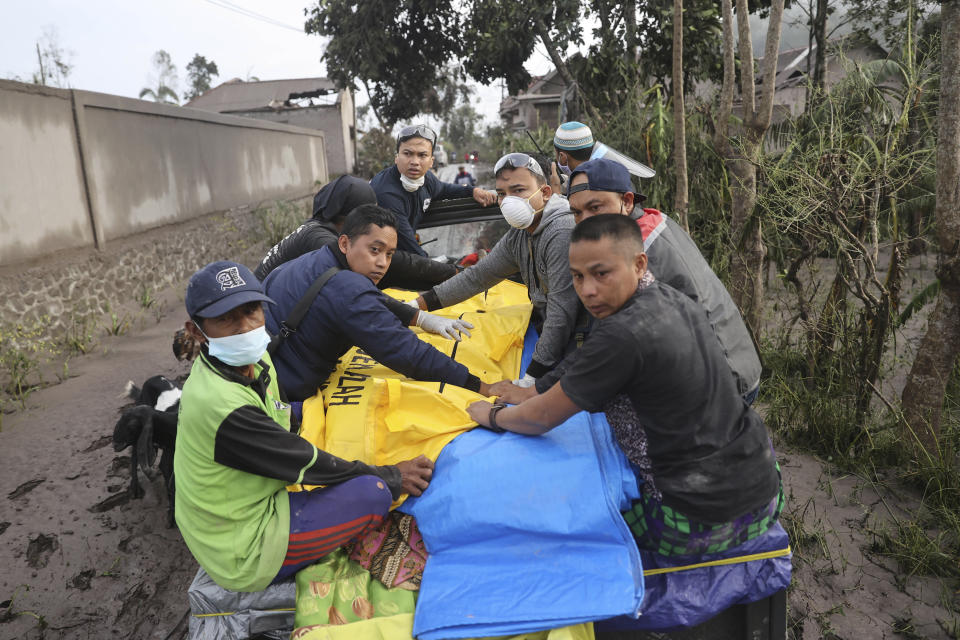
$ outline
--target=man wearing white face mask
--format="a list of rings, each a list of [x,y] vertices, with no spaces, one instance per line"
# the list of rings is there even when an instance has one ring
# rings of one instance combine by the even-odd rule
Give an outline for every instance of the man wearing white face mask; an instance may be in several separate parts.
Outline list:
[[[413,302],[422,310],[432,310],[453,305],[484,291],[507,277],[519,273],[535,308],[532,320],[540,334],[531,362],[521,383],[527,386],[556,366],[578,341],[576,329],[586,326],[588,319],[573,288],[568,262],[569,236],[575,224],[566,199],[552,192],[542,167],[533,157],[523,153],[511,153],[499,159],[495,166],[496,188],[502,214],[512,227],[493,248],[487,257],[459,274],[425,292]]]
[[[433,166],[434,158],[433,154],[437,139],[436,133],[428,126],[420,124],[403,127],[397,138],[397,150],[395,165],[382,170],[370,182],[376,194],[379,205],[394,212],[397,217],[398,249],[425,256],[426,252],[422,250],[414,237],[420,222],[433,199],[443,199],[471,197],[484,207],[496,203],[496,195],[481,188],[441,182],[429,169]]]
[[[281,399],[275,368],[266,348],[269,338],[264,327],[263,303],[273,304],[249,269],[237,263],[222,261],[207,265],[191,277],[184,300],[190,318],[185,327],[203,346],[182,391],[174,464],[177,486],[176,521],[188,547],[199,563],[220,586],[235,591],[260,591],[379,525],[394,499],[405,493],[417,496],[428,486],[434,463],[422,456],[393,465],[376,466],[334,457],[291,431],[291,406]],[[287,494],[287,484],[323,485],[322,489]]]

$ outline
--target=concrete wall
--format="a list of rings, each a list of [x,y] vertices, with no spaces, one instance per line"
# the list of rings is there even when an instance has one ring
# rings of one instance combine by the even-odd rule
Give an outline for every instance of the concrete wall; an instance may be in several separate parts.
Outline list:
[[[83,91],[54,90],[5,80],[0,82],[0,266],[18,265],[68,249],[105,248],[109,243],[143,231],[258,202],[304,196],[315,190],[315,181],[326,182],[328,174],[323,135],[320,131]]]
[[[42,89],[22,84],[23,90],[10,90],[11,83],[0,82],[0,265],[43,253],[93,245],[94,237],[84,191],[84,181],[77,141],[71,92]]]

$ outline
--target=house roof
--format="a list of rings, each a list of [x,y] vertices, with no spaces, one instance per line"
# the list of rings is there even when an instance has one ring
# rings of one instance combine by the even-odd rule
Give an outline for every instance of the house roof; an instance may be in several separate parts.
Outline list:
[[[553,68],[544,75],[534,78],[526,92],[526,94],[534,94],[542,92],[544,86],[549,83],[553,83],[559,74],[558,69]],[[558,83],[564,84],[561,78]]]
[[[223,83],[209,90],[189,102],[185,106],[222,113],[250,111],[287,106],[290,100],[340,93],[329,78],[313,78],[289,79],[247,82],[239,79],[234,79]]]
[[[544,75],[532,78],[527,90],[515,95],[507,96],[500,101],[500,112],[502,117],[513,111],[518,111],[521,102],[546,103],[561,103],[562,93],[556,93],[557,88],[564,88],[565,84],[559,76],[559,71],[554,67]],[[547,86],[552,89],[551,93],[542,93]]]
[[[805,75],[807,71],[808,57],[812,58],[809,62],[812,68],[813,63],[812,59],[816,51],[816,43],[809,47],[801,47],[779,52],[777,59],[776,88],[780,89],[792,86],[801,85],[806,82]],[[881,58],[887,55],[887,51],[872,41],[867,41],[855,34],[848,34],[827,41],[828,56],[840,51],[859,48],[871,51],[876,57]],[[755,69],[758,79],[758,83],[762,84],[762,70],[763,58],[759,58]]]

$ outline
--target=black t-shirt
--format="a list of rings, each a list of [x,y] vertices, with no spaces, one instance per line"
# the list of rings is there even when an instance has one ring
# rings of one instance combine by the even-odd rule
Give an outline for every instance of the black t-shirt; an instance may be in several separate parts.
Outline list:
[[[617,313],[600,320],[561,378],[562,389],[580,409],[598,412],[619,394],[627,394],[646,433],[648,449],[656,485],[663,495],[663,502],[692,518],[709,522],[727,522],[772,500],[779,488],[779,479],[767,433],[761,418],[746,405],[738,391],[721,346],[701,307],[667,285],[655,282],[635,294]]]

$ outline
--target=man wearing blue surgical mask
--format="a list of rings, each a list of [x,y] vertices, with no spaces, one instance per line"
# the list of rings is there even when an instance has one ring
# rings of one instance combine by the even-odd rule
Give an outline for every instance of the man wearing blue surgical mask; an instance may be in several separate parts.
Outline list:
[[[486,257],[470,268],[425,292],[412,303],[422,310],[432,310],[454,305],[479,293],[514,274],[519,274],[534,306],[532,321],[540,334],[531,362],[524,376],[518,383],[529,386],[559,363],[567,352],[573,349],[582,338],[589,320],[572,286],[568,258],[569,236],[574,224],[566,199],[554,193],[547,183],[543,167],[532,157],[524,153],[511,153],[499,159],[494,167],[497,195],[502,215],[513,228],[505,234]]]
[[[268,352],[263,303],[273,304],[251,271],[238,263],[222,261],[207,265],[191,277],[184,300],[190,319],[185,328],[204,345],[182,390],[174,463],[177,488],[176,520],[188,548],[208,574],[223,588],[245,592],[262,590],[380,525],[393,500],[405,493],[418,496],[428,485],[434,463],[422,456],[393,465],[378,466],[344,460],[321,450],[291,430],[291,406],[281,397],[276,372]],[[285,486],[295,483],[324,486],[317,490],[288,493]]]

